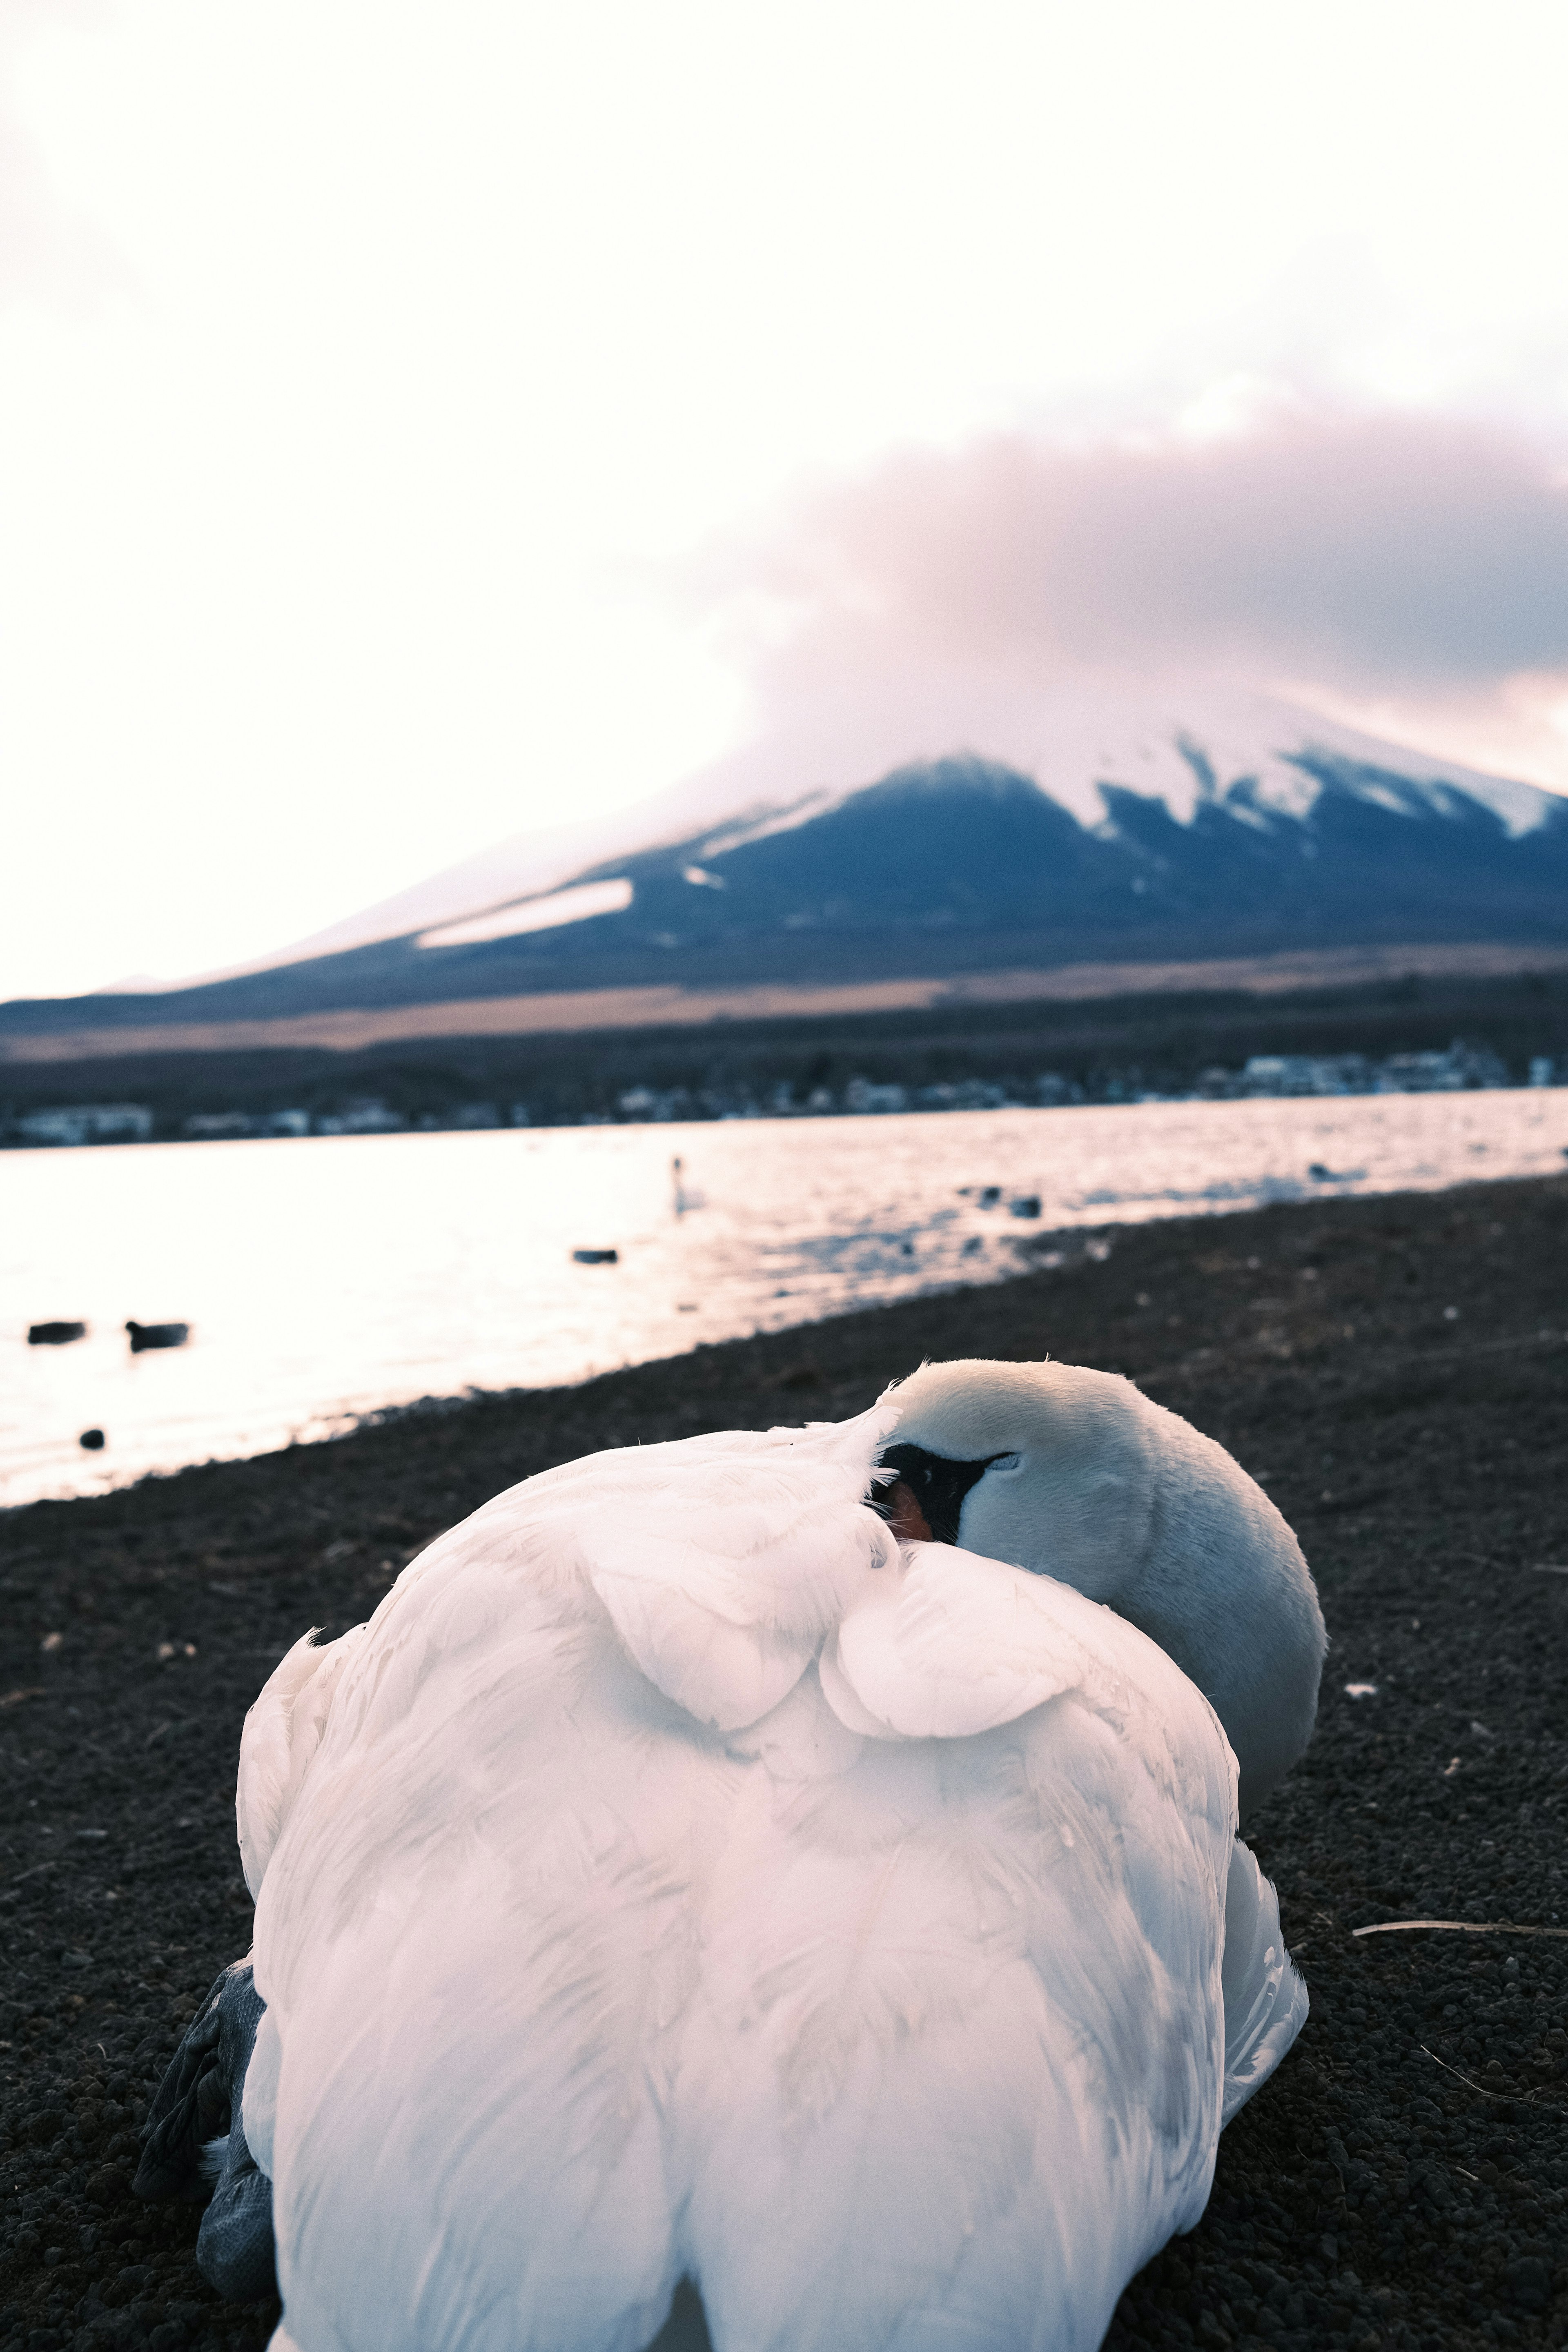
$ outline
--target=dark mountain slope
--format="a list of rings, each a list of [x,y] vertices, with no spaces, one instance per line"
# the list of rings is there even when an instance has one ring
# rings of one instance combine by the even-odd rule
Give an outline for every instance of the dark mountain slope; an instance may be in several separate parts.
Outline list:
[[[1493,806],[1463,790],[1323,751],[1292,755],[1302,786],[1300,809],[1284,809],[1245,775],[1221,789],[1192,752],[1201,793],[1187,822],[1162,798],[1102,783],[1103,823],[1087,826],[1024,774],[979,759],[952,759],[902,770],[798,822],[787,814],[748,828],[732,824],[599,866],[576,878],[629,881],[633,901],[621,912],[464,944],[420,947],[415,935],[165,993],[16,1003],[0,1008],[0,1034],[243,1019],[567,990],[657,985],[704,987],[936,975],[1105,959],[1152,961],[1400,942],[1503,941],[1546,945],[1568,941],[1568,801],[1547,802],[1531,830],[1511,833]]]

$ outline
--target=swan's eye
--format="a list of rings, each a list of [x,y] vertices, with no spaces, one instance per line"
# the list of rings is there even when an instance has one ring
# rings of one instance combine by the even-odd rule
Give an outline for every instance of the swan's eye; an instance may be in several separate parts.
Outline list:
[[[986,1475],[999,1475],[1018,1472],[1022,1466],[1022,1457],[1019,1453],[1014,1452],[996,1456],[988,1466]]]

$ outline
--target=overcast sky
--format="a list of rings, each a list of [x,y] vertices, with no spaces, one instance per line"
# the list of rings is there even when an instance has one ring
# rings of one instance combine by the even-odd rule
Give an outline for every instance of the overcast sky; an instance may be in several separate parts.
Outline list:
[[[1558,6],[1112,5],[536,5],[381,0],[0,0],[0,994],[64,992],[141,971],[173,975],[264,953],[514,831],[636,801],[773,723],[785,699],[877,691],[945,660],[978,678],[1202,671],[1277,689],[1437,751],[1568,788],[1568,16]]]

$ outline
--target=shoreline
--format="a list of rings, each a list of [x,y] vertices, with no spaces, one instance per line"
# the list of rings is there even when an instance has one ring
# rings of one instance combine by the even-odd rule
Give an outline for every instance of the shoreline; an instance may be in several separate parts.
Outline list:
[[[1311,1991],[1312,2011],[1297,2051],[1225,2135],[1208,2211],[1129,2286],[1107,2341],[1118,2347],[1235,2344],[1246,2352],[1559,2344],[1568,2315],[1568,1944],[1546,1936],[1354,1932],[1397,1919],[1568,1927],[1563,1832],[1568,1819],[1568,1577],[1539,1571],[1568,1561],[1568,1175],[1319,1202],[1118,1228],[1111,1256],[697,1349],[564,1387],[468,1401],[248,1460],[196,1465],[100,1496],[20,1506],[0,1517],[0,1748],[10,1804],[0,1843],[0,2131],[14,2221],[0,2264],[0,2343],[143,2343],[260,2352],[273,2315],[218,2305],[194,2269],[195,2209],[141,2205],[129,2195],[136,2117],[197,1998],[250,1936],[232,1827],[233,1764],[240,1720],[273,1661],[309,1623],[332,1634],[366,1615],[401,1567],[436,1534],[517,1478],[599,1447],[852,1413],[925,1356],[1050,1354],[1121,1372],[1230,1448],[1295,1524],[1319,1582],[1333,1643],[1312,1749],[1248,1827]]]
[[[90,1326],[86,1342],[44,1360],[5,1349],[5,1440],[0,1450],[0,1506],[121,1489],[142,1475],[337,1437],[362,1417],[474,1393],[530,1392],[758,1332],[812,1329],[819,1320],[1071,1263],[1093,1234],[1111,1247],[1147,1222],[1223,1219],[1270,1202],[1345,1202],[1550,1174],[1568,1164],[1568,1092],[1538,1088],[1501,1094],[1074,1107],[1049,1124],[1027,1109],[971,1113],[944,1127],[910,1114],[821,1131],[791,1122],[674,1129],[380,1139],[379,1153],[334,1137],[279,1162],[258,1144],[211,1158],[12,1162],[11,1209],[37,1266],[9,1282],[14,1322],[66,1314]],[[120,1318],[156,1311],[191,1323],[194,1344],[129,1382]],[[274,1282],[258,1286],[249,1265],[209,1238],[253,1222],[302,1238]],[[471,1232],[456,1281],[441,1255],[443,1225],[424,1213],[436,1193],[459,1202]],[[132,1201],[141,1257],[158,1278],[127,1286],[113,1238]],[[715,1213],[670,1218],[671,1148]],[[616,1245],[620,1270],[585,1274],[573,1263],[580,1244]],[[77,1438],[102,1428],[107,1445],[84,1454]],[[329,1253],[315,1237],[342,1226],[343,1240]]]

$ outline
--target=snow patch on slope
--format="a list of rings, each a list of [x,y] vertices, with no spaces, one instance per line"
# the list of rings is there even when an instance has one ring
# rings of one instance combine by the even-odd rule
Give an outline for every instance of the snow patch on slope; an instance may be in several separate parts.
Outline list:
[[[634,887],[629,878],[620,877],[588,883],[495,909],[481,916],[423,932],[415,942],[419,949],[461,946],[564,927],[605,914],[623,911],[633,903]]]

